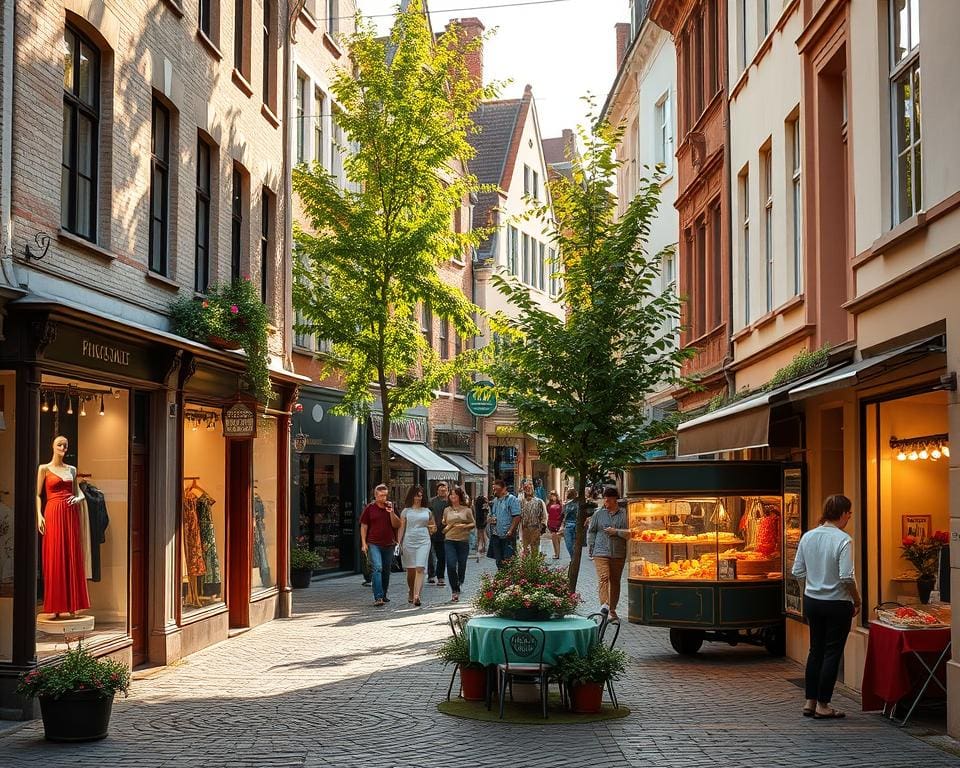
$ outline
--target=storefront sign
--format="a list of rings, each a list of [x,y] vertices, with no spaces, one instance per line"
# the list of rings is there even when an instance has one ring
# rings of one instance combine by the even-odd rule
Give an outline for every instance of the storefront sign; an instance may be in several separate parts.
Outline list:
[[[390,429],[390,439],[426,443],[426,423],[425,419],[407,416],[399,416],[391,418]],[[380,440],[382,435],[383,418],[381,414],[371,414],[370,418],[374,439]]]
[[[257,416],[255,409],[243,401],[238,401],[224,409],[223,418],[223,437],[228,438],[256,438]]]
[[[145,381],[162,382],[170,370],[176,350],[156,344],[149,348],[144,345],[117,340],[86,329],[66,325],[60,322],[49,324],[53,329],[49,343],[43,348],[42,357],[47,360],[67,363],[83,368]]]
[[[301,410],[295,414],[293,419],[294,447],[298,452],[323,453],[342,455],[354,455],[356,447],[358,424],[355,418],[330,412],[340,403],[334,398],[320,398],[312,393],[307,392],[302,395],[300,400]],[[297,448],[299,435],[303,434],[303,448]]]
[[[465,400],[468,411],[473,415],[480,417],[489,416],[497,410],[497,400],[495,395],[491,392],[481,395],[474,389],[468,393]],[[491,387],[494,385],[489,381],[476,381],[474,387]]]
[[[81,342],[81,353],[85,357],[125,367],[130,365],[130,352],[113,345],[103,344],[87,338],[84,338]]]
[[[473,440],[473,433],[468,431],[448,430],[441,431],[436,429],[434,431],[434,441],[436,449],[444,451],[472,452]]]

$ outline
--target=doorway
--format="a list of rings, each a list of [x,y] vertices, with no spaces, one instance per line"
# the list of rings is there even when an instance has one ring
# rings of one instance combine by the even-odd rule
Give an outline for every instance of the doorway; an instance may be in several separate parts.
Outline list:
[[[149,529],[148,502],[149,487],[148,462],[149,396],[142,392],[135,392],[132,399],[132,422],[130,453],[130,511],[131,571],[130,630],[132,641],[133,666],[137,666],[148,661],[147,623],[148,583],[148,533]]]

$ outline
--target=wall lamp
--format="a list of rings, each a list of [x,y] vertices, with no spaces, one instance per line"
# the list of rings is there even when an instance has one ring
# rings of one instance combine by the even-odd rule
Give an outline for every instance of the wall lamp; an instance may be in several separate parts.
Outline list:
[[[898,461],[912,461],[929,459],[935,461],[943,457],[950,458],[950,451],[948,443],[948,434],[937,434],[900,439],[892,435],[889,441],[890,448],[896,451],[896,457]]]

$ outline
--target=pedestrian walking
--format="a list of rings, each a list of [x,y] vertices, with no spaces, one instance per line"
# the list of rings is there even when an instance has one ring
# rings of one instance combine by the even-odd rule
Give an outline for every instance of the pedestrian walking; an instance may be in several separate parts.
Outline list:
[[[542,499],[535,495],[533,482],[527,479],[523,484],[523,496],[520,500],[521,518],[521,533],[523,549],[525,554],[529,553],[535,550],[539,551],[541,536],[546,529],[547,515],[546,507]]]
[[[401,557],[407,574],[408,602],[420,607],[423,581],[431,547],[431,538],[435,526],[430,509],[423,504],[424,494],[422,487],[414,484],[408,491],[400,517],[400,525],[398,534]]]
[[[469,504],[469,500],[463,488],[455,485],[448,495],[448,505],[443,514],[442,522],[445,541],[445,555],[448,578],[452,593],[452,602],[458,602],[465,577],[467,560],[469,555],[469,542],[471,533],[476,529],[476,521]]]
[[[851,538],[844,530],[852,516],[852,502],[844,495],[830,495],[825,501],[819,526],[803,534],[798,545],[792,572],[793,577],[805,579],[803,603],[805,617],[809,625],[810,645],[805,674],[805,702],[801,714],[818,719],[843,718],[845,713],[830,706],[832,696],[852,619],[860,611],[861,599],[855,577]]]
[[[360,518],[361,551],[368,559],[371,571],[372,586],[375,606],[381,607],[389,601],[388,593],[390,576],[390,570],[396,542],[396,529],[400,527],[400,520],[394,511],[392,502],[388,501],[388,487],[381,483],[374,490],[375,501],[366,506]]]
[[[551,490],[548,497],[547,506],[547,528],[549,530],[554,552],[554,560],[560,560],[560,544],[563,510],[559,495],[557,491]]]
[[[630,535],[625,511],[619,505],[617,488],[609,487],[603,491],[602,506],[597,509],[591,517],[587,535],[588,550],[594,561],[598,580],[601,608],[608,607],[610,620],[619,618],[616,610],[620,594],[622,575],[626,557],[626,540]]]
[[[579,509],[579,505],[577,499],[577,493],[575,489],[569,488],[566,494],[566,502],[563,509],[563,524],[565,544],[569,555],[572,560],[576,539],[576,528]]]
[[[476,534],[477,534],[476,545],[476,559],[479,564],[479,558],[481,553],[486,553],[488,544],[488,526],[486,522],[490,512],[490,505],[489,501],[485,495],[481,493],[474,502],[475,519],[477,523]]]
[[[444,511],[447,507],[448,486],[446,482],[440,481],[436,487],[437,495],[430,500],[429,507],[433,515],[435,530],[431,538],[432,548],[435,561],[435,579],[437,586],[445,586],[444,576],[445,568],[445,559],[444,536],[442,526],[442,519]],[[428,583],[434,583],[434,578],[430,577]]]
[[[491,505],[491,509],[487,521],[491,528],[489,546],[487,552],[488,556],[494,559],[498,569],[502,568],[505,562],[514,556],[515,552],[517,528],[520,524],[521,517],[519,500],[507,491],[505,482],[498,478],[493,482],[493,493],[495,497]]]

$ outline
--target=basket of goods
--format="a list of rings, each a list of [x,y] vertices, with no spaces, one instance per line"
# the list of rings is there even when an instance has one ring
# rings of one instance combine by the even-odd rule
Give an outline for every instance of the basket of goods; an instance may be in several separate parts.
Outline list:
[[[877,620],[894,627],[915,629],[920,628],[944,628],[949,626],[934,614],[909,606],[904,606],[898,603],[883,603],[875,608]]]

